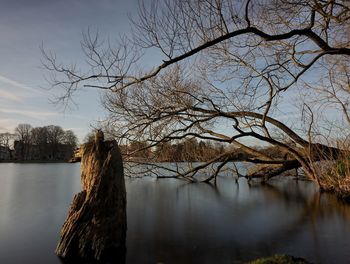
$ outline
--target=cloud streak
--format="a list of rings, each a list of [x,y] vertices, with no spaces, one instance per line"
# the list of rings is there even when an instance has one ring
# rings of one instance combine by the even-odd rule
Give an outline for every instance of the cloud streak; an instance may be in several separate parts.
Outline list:
[[[20,95],[10,92],[3,90],[0,89],[0,99],[3,99],[12,101],[19,102],[23,101],[24,96]]]
[[[0,121],[0,132],[8,132],[13,133],[13,132],[15,128],[18,124],[18,121],[17,121],[10,119],[5,119],[1,118]]]
[[[43,93],[39,91],[28,86],[27,85],[16,81],[8,78],[2,75],[0,75],[0,82],[4,83],[9,84],[18,88],[28,91],[33,92],[38,94],[42,94]]]
[[[9,109],[7,108],[0,108],[0,112],[10,114],[16,114],[32,118],[37,119],[45,119],[49,117],[57,116],[61,115],[60,114],[53,112],[36,111],[28,110]]]

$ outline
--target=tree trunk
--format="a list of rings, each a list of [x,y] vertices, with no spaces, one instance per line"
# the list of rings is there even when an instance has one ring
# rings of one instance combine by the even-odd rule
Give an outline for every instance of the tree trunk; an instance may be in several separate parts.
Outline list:
[[[96,261],[112,261],[115,263],[123,263],[125,259],[126,217],[126,194],[122,159],[120,151],[115,141],[103,141],[103,134],[102,138],[97,136],[94,142],[83,145],[81,171],[82,192],[78,193],[74,198],[66,220],[61,231],[61,238],[56,249],[56,254],[68,261],[73,260],[75,263],[78,258],[86,263],[92,263]]]

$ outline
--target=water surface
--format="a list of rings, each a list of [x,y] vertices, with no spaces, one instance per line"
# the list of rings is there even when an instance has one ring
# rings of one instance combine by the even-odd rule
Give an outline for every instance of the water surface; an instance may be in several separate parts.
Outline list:
[[[311,182],[277,179],[266,185],[254,184],[250,186],[242,179],[237,185],[231,177],[219,177],[217,187],[206,184],[190,184],[174,179],[164,179],[158,180],[148,177],[140,179],[126,179],[127,195],[127,210],[128,222],[126,263],[239,263],[259,257],[279,253],[289,254],[304,258],[315,263],[350,263],[350,207],[338,201],[334,196],[325,194],[320,195]],[[54,253],[60,230],[67,213],[68,208],[74,194],[80,191],[79,164],[9,164],[1,163],[0,168],[0,263],[61,263]]]

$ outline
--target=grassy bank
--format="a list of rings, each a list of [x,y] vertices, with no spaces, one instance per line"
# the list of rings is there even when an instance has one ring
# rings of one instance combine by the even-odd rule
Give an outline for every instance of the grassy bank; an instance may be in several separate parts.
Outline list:
[[[350,151],[344,151],[344,153],[337,159],[333,161],[329,161],[321,162],[315,165],[315,169],[317,173],[318,177],[319,184],[322,191],[330,192],[335,194],[341,199],[350,202]],[[350,149],[349,147],[345,149]]]

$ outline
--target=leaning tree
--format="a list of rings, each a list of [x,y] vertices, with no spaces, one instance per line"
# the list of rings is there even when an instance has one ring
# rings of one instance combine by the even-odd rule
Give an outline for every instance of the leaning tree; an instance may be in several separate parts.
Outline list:
[[[205,181],[215,179],[228,162],[234,161],[233,155],[237,147],[248,154],[244,158],[250,162],[259,164],[259,170],[251,171],[248,177],[269,179],[288,170],[302,167],[307,176],[318,182],[318,173],[314,165],[317,161],[335,159],[345,150],[336,146],[334,139],[346,139],[350,119],[348,110],[350,77],[349,73],[350,51],[350,3],[345,0],[277,0],[238,1],[224,0],[156,0],[147,6],[140,2],[138,15],[132,19],[132,33],[113,44],[88,31],[83,37],[83,50],[87,58],[89,70],[84,72],[76,66],[70,67],[58,62],[54,54],[44,51],[45,66],[52,73],[51,85],[63,88],[60,100],[67,101],[78,91],[87,87],[104,90],[104,105],[109,112],[108,127],[113,129],[113,133],[127,142],[139,141],[148,142],[147,149],[188,138],[194,138],[230,144],[221,154],[201,164],[194,165],[185,171],[171,169],[181,177],[194,181],[198,172],[215,164],[213,172]],[[253,147],[252,140],[279,147],[285,158],[275,158]]]

